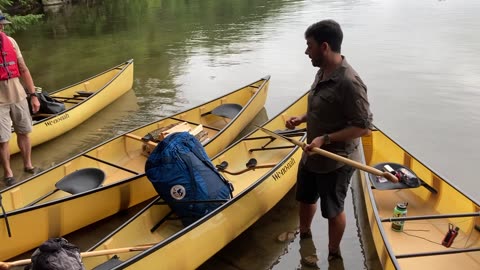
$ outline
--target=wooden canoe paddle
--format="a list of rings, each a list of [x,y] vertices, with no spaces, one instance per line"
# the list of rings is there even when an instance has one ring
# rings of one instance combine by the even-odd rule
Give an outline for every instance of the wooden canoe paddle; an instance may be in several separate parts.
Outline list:
[[[372,167],[353,160],[344,157],[336,154],[317,147],[315,147],[310,150],[313,152],[346,164],[361,170],[375,175],[384,177],[392,182],[396,183],[399,182],[398,178],[394,175],[388,172],[384,172]],[[271,136],[277,138],[282,139],[299,146],[303,149],[306,145],[306,143],[296,140],[292,138],[286,137],[264,128],[256,126],[261,130]]]
[[[127,247],[112,249],[84,252],[80,253],[80,254],[82,258],[98,256],[107,255],[111,255],[121,253],[133,252],[138,251],[142,251],[146,250],[154,245],[155,244],[147,244],[145,245],[140,245],[131,247]],[[11,262],[0,262],[0,270],[7,270],[12,268],[13,267],[27,265],[31,263],[31,259],[22,259],[24,260],[19,260]]]

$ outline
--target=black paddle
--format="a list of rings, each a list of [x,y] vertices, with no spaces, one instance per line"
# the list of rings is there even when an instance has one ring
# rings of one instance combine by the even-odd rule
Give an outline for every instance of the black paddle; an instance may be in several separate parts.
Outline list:
[[[9,238],[10,236],[11,238],[11,232],[8,220],[7,214],[3,206],[2,201],[2,197],[0,193],[0,207],[2,211],[3,215],[5,219],[6,226]]]
[[[58,191],[61,190],[71,194],[75,194],[90,190],[98,187],[104,182],[105,178],[105,173],[101,169],[95,168],[85,168],[76,171],[64,177],[55,184],[55,189],[47,194],[44,195],[32,202],[26,206],[31,206],[37,203]]]

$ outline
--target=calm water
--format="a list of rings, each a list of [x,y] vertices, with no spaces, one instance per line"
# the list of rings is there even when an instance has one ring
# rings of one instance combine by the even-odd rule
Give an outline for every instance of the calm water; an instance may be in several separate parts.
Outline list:
[[[48,11],[42,23],[13,35],[19,43],[36,84],[47,90],[54,90],[94,74],[131,58],[135,59],[135,81],[133,90],[89,121],[65,136],[35,149],[34,158],[37,164],[49,166],[121,132],[208,100],[269,74],[273,76],[266,108],[268,116],[274,115],[307,90],[316,71],[305,54],[304,29],[319,19],[332,18],[340,22],[344,31],[343,53],[367,83],[375,124],[417,157],[478,201],[480,197],[475,169],[479,160],[480,142],[476,137],[480,130],[480,53],[479,20],[480,0],[435,1],[393,0],[308,1],[296,0],[207,0],[198,1],[158,0],[105,0],[68,6],[58,11]],[[300,267],[297,245],[278,246],[264,240],[296,224],[292,195],[282,201],[284,208],[279,207],[230,246],[232,259],[225,256],[233,269],[266,269],[296,269]],[[350,218],[344,242],[345,269],[361,269],[366,267],[357,234],[351,198],[355,194],[350,194],[347,209]],[[317,250],[325,251],[325,233],[318,233]],[[52,155],[50,149],[68,143],[71,147],[62,147]],[[317,228],[326,229],[324,221],[319,219]],[[204,267],[213,269],[214,261]],[[258,255],[267,251],[274,255]],[[252,247],[251,237],[257,240]]]

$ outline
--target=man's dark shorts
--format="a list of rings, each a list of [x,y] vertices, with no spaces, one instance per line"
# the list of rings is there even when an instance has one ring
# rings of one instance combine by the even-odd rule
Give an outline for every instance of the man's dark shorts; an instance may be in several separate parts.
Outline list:
[[[344,210],[344,201],[347,193],[350,180],[354,170],[351,166],[346,165],[328,173],[314,173],[302,168],[300,164],[297,177],[296,198],[299,202],[310,204],[315,204],[320,197],[320,203],[322,215],[326,219],[335,217]]]

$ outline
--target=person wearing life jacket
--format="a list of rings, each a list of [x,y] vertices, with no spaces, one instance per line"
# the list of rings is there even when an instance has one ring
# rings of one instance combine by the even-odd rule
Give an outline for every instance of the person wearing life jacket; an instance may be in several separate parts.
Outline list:
[[[35,173],[39,170],[32,165],[31,156],[31,146],[29,134],[32,130],[32,120],[29,107],[28,100],[30,100],[33,113],[37,112],[40,107],[40,103],[35,93],[35,88],[33,80],[28,68],[25,63],[18,45],[15,40],[4,33],[4,27],[12,22],[7,20],[0,10],[0,161],[4,171],[4,181],[7,186],[14,184],[15,180],[10,164],[10,159],[9,142],[11,135],[12,124],[17,136],[17,143],[20,149],[23,160],[25,172]],[[21,78],[25,86],[20,83]]]

